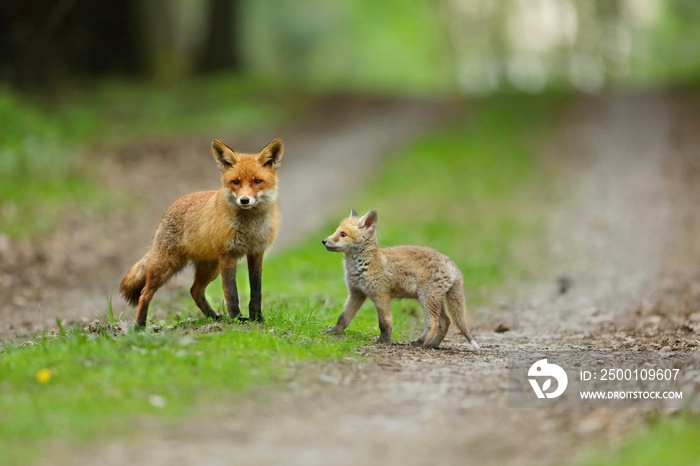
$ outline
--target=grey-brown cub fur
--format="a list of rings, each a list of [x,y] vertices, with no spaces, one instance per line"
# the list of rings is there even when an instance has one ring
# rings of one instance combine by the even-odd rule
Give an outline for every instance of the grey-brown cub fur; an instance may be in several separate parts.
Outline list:
[[[341,222],[335,233],[322,241],[327,250],[344,254],[345,279],[349,294],[343,310],[336,323],[328,333],[343,333],[367,297],[375,304],[378,314],[380,333],[377,343],[391,343],[392,333],[391,298],[408,298],[417,299],[423,309],[425,318],[425,331],[413,344],[434,348],[439,346],[445,337],[452,320],[475,348],[479,348],[467,326],[462,274],[454,262],[448,257],[431,248],[415,246],[402,246],[379,248],[376,233],[377,212],[371,211],[361,217],[353,210],[350,216]]]

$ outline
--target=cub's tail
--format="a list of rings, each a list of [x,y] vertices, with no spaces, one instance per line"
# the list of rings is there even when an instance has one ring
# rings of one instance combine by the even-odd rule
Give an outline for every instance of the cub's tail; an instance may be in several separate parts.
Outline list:
[[[479,349],[480,347],[470,333],[466,320],[466,308],[463,287],[463,280],[460,279],[455,281],[455,282],[446,295],[446,302],[448,311],[459,330],[468,340],[475,349]]]
[[[120,285],[120,293],[127,302],[133,306],[137,306],[142,291],[146,283],[146,267],[149,255],[148,252],[146,255],[132,266],[122,279]]]

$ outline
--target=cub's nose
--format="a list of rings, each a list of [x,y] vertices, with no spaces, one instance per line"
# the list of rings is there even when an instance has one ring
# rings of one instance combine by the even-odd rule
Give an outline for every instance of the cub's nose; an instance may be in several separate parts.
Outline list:
[[[250,201],[248,197],[243,197],[241,198],[240,199],[240,204],[245,205],[249,204]]]
[[[325,239],[323,241],[322,239],[322,244],[325,245],[327,244],[325,243],[329,242]]]

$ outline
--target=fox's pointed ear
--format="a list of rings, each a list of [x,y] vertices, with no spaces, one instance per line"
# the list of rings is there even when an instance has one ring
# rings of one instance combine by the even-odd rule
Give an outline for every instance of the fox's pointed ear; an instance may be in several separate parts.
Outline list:
[[[370,211],[361,218],[359,219],[358,224],[360,229],[373,229],[376,227],[377,217],[377,211]]]
[[[353,209],[351,209],[350,217],[352,218],[359,217],[359,214]]]
[[[263,149],[257,157],[258,162],[263,166],[276,170],[280,165],[284,147],[281,139],[274,139]]]
[[[215,138],[212,142],[212,152],[218,167],[222,171],[226,169],[231,167],[239,161],[238,155],[230,148],[226,144]]]

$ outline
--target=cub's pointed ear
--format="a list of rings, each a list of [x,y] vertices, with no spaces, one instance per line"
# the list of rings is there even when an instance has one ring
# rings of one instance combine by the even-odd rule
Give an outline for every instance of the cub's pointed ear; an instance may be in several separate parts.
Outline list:
[[[365,229],[372,230],[376,227],[377,217],[377,211],[370,211],[358,220],[358,225],[360,229]]]
[[[350,217],[352,218],[357,217],[359,217],[359,214],[353,209],[351,209]]]
[[[271,141],[260,153],[257,157],[258,162],[263,166],[276,170],[280,165],[281,159],[283,155],[283,149],[284,149],[282,140],[277,138]]]
[[[223,171],[224,170],[231,167],[236,164],[239,160],[238,155],[230,148],[226,144],[215,138],[212,142],[212,152],[219,170]]]

